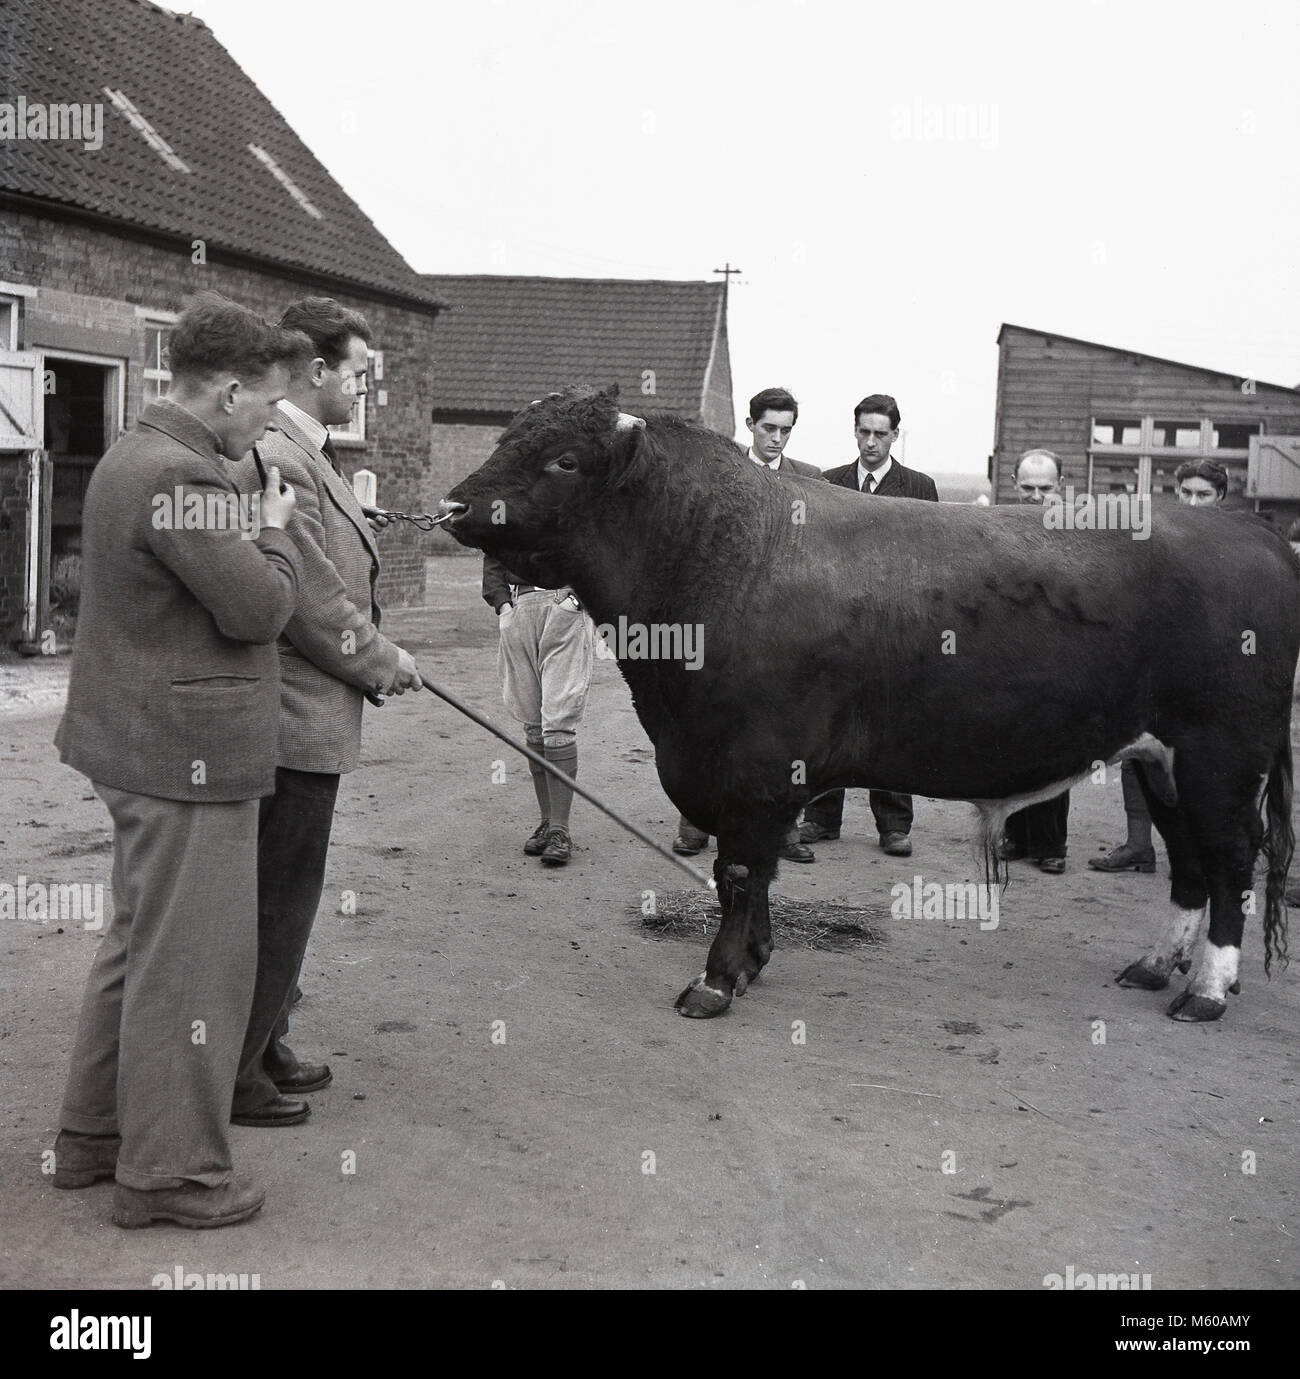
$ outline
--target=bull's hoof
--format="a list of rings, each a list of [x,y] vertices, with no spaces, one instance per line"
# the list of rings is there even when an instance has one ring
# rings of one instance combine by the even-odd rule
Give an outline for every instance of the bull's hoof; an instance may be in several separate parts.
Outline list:
[[[750,985],[758,980],[762,974],[762,966],[746,967],[737,976],[734,994],[737,997],[743,996]]]
[[[1226,1002],[1205,996],[1193,994],[1189,988],[1170,1003],[1166,1010],[1166,1014],[1173,1019],[1186,1022],[1210,1022],[1220,1019],[1227,1009]]]
[[[731,997],[722,989],[706,985],[706,974],[702,974],[691,982],[676,1000],[675,1007],[679,1014],[689,1018],[703,1019],[712,1018],[724,1013],[731,1003]]]
[[[1149,990],[1163,990],[1169,983],[1169,976],[1158,972],[1146,964],[1146,958],[1130,965],[1115,978],[1119,986]]]
[[[1189,973],[1191,968],[1191,959],[1184,959],[1177,964],[1177,969],[1179,973],[1185,975]]]
[[[1241,985],[1240,980],[1236,981],[1228,988],[1229,994],[1239,995],[1241,991]]]

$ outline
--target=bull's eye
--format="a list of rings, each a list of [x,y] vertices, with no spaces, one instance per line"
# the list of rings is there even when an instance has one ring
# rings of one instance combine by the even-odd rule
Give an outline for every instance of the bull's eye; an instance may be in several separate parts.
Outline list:
[[[565,472],[573,472],[577,470],[578,464],[575,458],[570,454],[564,454],[547,466],[548,469],[558,469]]]

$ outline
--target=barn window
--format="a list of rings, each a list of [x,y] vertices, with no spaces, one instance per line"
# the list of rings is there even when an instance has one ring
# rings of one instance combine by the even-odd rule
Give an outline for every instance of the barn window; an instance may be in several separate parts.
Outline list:
[[[1262,424],[1190,418],[1120,418],[1101,414],[1093,419],[1092,440],[1088,453],[1089,493],[1135,492],[1174,497],[1177,491],[1173,475],[1179,465],[1189,459],[1214,456],[1225,460],[1230,466],[1241,464],[1248,456],[1251,437],[1262,434]]]
[[[1093,445],[1113,445],[1135,446],[1141,444],[1142,419],[1095,418],[1093,424]]]
[[[1202,447],[1202,423],[1198,420],[1154,420],[1152,424],[1151,446],[1159,448],[1173,448],[1199,451]]]
[[[1248,453],[1251,438],[1262,434],[1262,425],[1258,423],[1212,423],[1211,447],[1217,451],[1231,450]]]

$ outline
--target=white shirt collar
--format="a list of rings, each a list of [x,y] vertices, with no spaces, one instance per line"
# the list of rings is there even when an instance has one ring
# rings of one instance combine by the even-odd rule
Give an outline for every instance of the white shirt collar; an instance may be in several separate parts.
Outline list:
[[[776,460],[769,462],[756,455],[751,444],[748,452],[749,458],[755,463],[773,470],[779,470],[781,463],[782,457],[778,456]]]
[[[286,398],[277,403],[279,408],[291,422],[301,430],[316,449],[320,451],[328,435],[328,428]]]
[[[878,488],[892,467],[892,456],[887,458],[884,464],[874,471],[867,469],[863,464],[860,457],[857,466],[859,488],[863,489],[866,484],[868,476],[874,479],[876,488]]]

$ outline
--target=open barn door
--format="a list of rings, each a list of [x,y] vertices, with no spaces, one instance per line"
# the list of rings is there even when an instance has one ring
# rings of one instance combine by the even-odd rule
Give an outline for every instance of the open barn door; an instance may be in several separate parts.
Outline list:
[[[44,453],[43,380],[40,356],[32,353],[0,351],[0,463],[17,468],[15,489],[27,499],[22,517],[25,530],[24,569],[24,597],[21,635],[24,643],[36,645],[47,614],[40,606],[47,581],[41,576],[48,565],[50,464]]]

